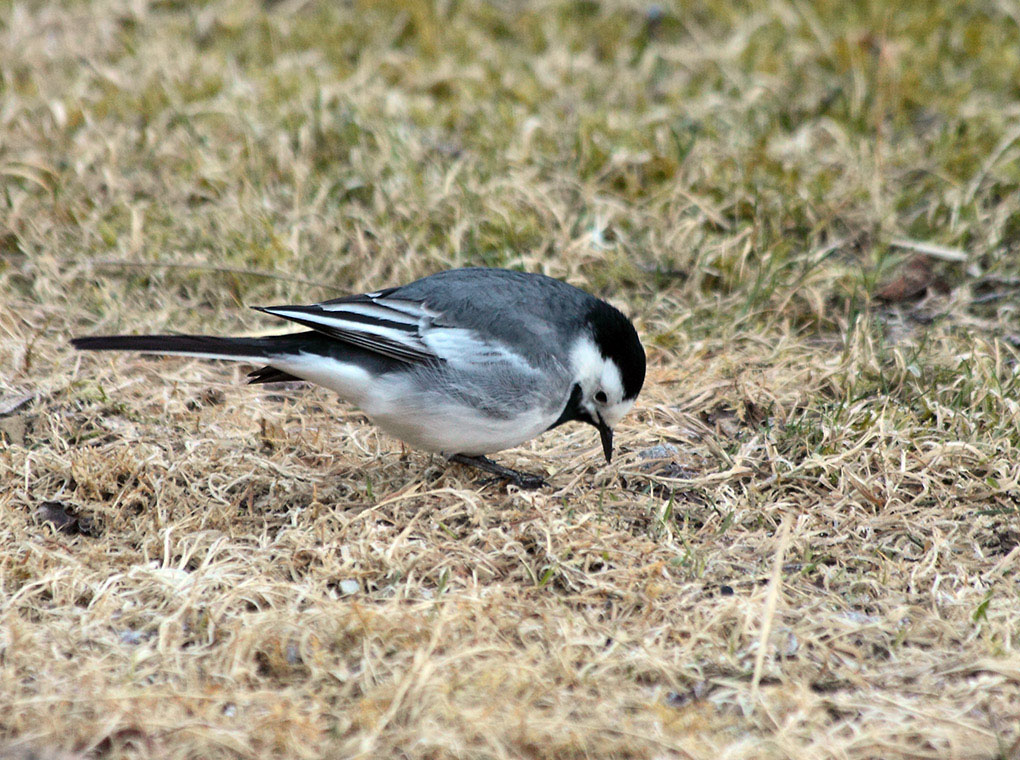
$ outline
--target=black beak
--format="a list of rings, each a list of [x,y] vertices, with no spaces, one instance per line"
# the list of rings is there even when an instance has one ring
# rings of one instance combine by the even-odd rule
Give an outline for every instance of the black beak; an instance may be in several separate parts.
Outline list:
[[[596,426],[600,434],[603,450],[607,463],[611,462],[613,446],[613,430],[604,422],[600,416],[595,414],[597,421]]]

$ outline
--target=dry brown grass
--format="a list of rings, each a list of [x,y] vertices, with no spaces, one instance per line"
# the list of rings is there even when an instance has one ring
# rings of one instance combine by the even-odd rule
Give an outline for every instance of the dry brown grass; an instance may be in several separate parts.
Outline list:
[[[781,2],[697,4],[680,12],[566,1],[512,9],[491,3],[343,8],[307,2],[120,3],[4,6],[0,67],[0,733],[0,757],[237,757],[1020,758],[1018,352],[1017,16],[1005,4],[865,7]],[[253,332],[271,327],[242,305],[307,300],[399,282],[442,268],[482,262],[544,271],[605,294],[633,314],[650,351],[650,376],[636,412],[618,430],[619,459],[604,467],[591,429],[563,427],[499,459],[549,476],[552,489],[509,491],[387,439],[320,389],[243,387],[243,366],[70,353],[71,334],[156,330]]]

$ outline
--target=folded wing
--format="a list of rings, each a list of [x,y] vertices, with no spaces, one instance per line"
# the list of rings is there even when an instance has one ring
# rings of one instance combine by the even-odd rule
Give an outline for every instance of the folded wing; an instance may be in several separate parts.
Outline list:
[[[434,326],[439,314],[426,308],[421,302],[387,296],[392,290],[352,296],[312,305],[294,305],[271,307],[254,307],[260,311],[289,320],[345,343],[406,363],[433,364],[445,361],[423,339]]]

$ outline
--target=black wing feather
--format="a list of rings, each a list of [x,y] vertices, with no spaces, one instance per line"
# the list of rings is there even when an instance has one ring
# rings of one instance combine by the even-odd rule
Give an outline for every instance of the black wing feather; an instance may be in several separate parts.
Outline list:
[[[409,313],[377,299],[383,298],[391,290],[352,296],[312,305],[295,305],[272,307],[252,307],[259,311],[295,322],[342,342],[404,363],[437,364],[443,361],[421,342],[420,325],[416,322],[408,322]],[[389,312],[393,318],[357,313],[334,308],[340,304],[365,305],[384,313]],[[367,329],[357,329],[359,325],[394,331],[405,335],[407,340],[397,340]],[[408,301],[408,307],[420,307],[420,303]]]

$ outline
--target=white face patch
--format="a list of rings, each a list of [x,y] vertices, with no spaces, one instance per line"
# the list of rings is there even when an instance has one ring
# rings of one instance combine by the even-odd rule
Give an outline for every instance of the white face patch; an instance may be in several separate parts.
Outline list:
[[[623,417],[630,411],[634,404],[634,400],[628,400],[619,402],[615,404],[611,403],[601,410],[600,414],[603,420],[610,428],[614,428]]]
[[[603,369],[601,379],[601,388],[606,394],[609,405],[619,403],[623,398],[624,393],[620,370],[614,361],[606,359],[603,362]]]
[[[604,357],[594,342],[590,337],[582,337],[575,342],[570,352],[570,361],[575,383],[580,384],[582,392],[582,405],[591,412],[596,413],[612,429],[632,408],[634,399],[623,401],[624,391],[620,369],[613,361]],[[601,392],[605,394],[605,403],[601,403],[594,397]]]
[[[604,370],[605,360],[602,356],[601,352],[590,337],[584,336],[576,340],[569,353],[573,380],[581,385],[583,397],[588,397],[596,390],[594,386],[601,382],[602,374]]]

